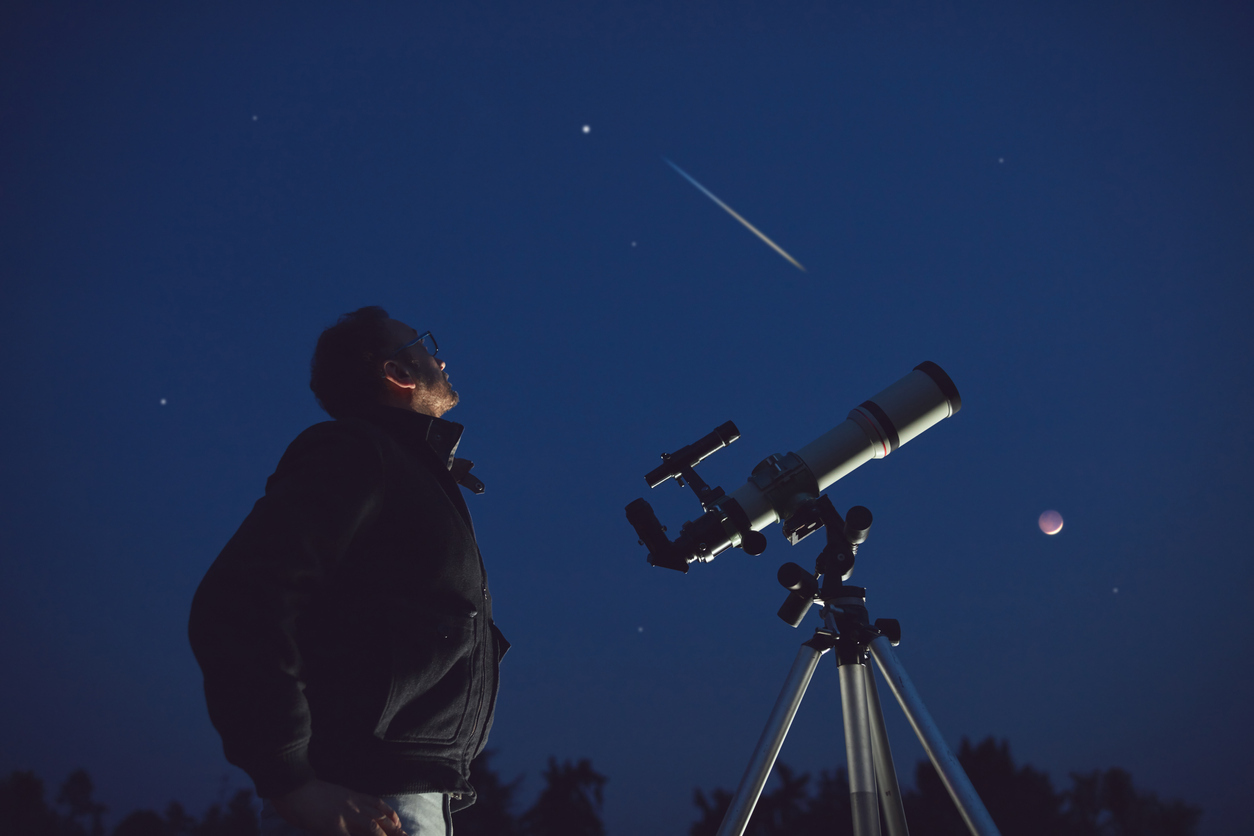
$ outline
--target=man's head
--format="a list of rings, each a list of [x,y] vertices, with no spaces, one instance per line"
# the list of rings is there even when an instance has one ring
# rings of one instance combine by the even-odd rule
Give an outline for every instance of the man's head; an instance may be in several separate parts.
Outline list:
[[[344,315],[320,335],[312,360],[310,387],[322,408],[334,418],[344,417],[373,404],[385,404],[439,417],[457,404],[458,396],[449,383],[444,361],[437,359],[419,341],[405,347],[420,335],[413,328],[389,317],[385,310],[376,306],[368,306]]]

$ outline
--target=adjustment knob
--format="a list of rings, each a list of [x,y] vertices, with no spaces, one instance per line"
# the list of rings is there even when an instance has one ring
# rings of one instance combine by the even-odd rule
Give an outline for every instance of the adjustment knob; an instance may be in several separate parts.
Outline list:
[[[858,545],[864,542],[867,538],[873,519],[871,511],[863,506],[855,506],[850,508],[846,516],[844,534],[847,541],[853,545]]]
[[[777,579],[782,586],[804,598],[812,599],[818,592],[818,583],[813,574],[797,564],[789,562],[781,566],[777,573]]]
[[[820,573],[843,581],[851,578],[855,560],[851,550],[847,547],[840,547],[836,544],[829,544],[819,555],[817,559],[817,567]]]

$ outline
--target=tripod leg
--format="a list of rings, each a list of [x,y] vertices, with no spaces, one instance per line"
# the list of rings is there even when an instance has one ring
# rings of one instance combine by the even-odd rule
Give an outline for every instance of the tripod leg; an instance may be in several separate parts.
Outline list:
[[[867,701],[866,677],[870,673],[865,664],[848,662],[840,665],[839,674],[852,811],[854,836],[880,836],[879,805],[876,789]]]
[[[890,641],[884,635],[872,640],[869,646],[889,685],[920,740],[971,833],[975,836],[999,836],[999,832],[958,761],[947,745],[905,671],[893,653]]]
[[[867,700],[876,780],[880,794],[888,836],[909,836],[902,799],[874,677],[874,672],[868,664],[866,671]]]
[[[716,836],[742,836],[791,725],[820,658],[832,645],[816,633],[815,637],[802,645],[742,779],[719,828]]]

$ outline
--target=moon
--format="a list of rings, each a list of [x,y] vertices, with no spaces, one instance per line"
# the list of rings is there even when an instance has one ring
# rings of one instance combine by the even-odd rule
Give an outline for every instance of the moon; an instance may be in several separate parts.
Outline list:
[[[1060,513],[1054,510],[1046,510],[1040,516],[1038,520],[1038,524],[1042,532],[1048,535],[1054,535],[1060,532],[1063,527],[1063,519]]]

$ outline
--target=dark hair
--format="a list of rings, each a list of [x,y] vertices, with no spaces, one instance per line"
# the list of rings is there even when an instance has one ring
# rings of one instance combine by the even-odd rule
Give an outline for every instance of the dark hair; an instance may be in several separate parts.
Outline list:
[[[334,418],[341,418],[379,400],[385,384],[379,372],[379,363],[388,347],[385,323],[390,315],[380,306],[367,306],[340,316],[335,324],[322,332],[318,339],[311,362],[310,387],[321,407]]]

